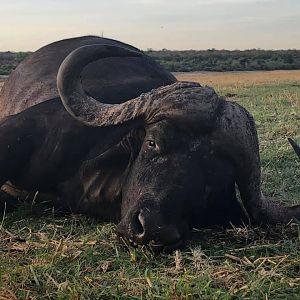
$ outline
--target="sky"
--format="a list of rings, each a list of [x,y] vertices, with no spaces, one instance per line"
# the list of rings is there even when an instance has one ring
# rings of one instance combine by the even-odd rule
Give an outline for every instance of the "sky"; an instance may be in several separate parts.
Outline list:
[[[151,48],[156,50],[165,48],[173,50],[196,49],[251,49],[255,48],[268,49],[300,49],[300,0],[184,0],[180,1],[172,0],[32,0],[0,0],[0,51],[33,51],[49,43],[60,39],[84,35],[97,35],[115,39],[131,44],[143,50]]]

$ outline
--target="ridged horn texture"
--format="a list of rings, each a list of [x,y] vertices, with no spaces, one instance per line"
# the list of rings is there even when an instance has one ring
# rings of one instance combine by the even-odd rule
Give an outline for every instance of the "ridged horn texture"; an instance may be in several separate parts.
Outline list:
[[[93,126],[108,126],[121,124],[125,122],[139,118],[143,119],[147,124],[163,118],[176,118],[187,119],[189,122],[194,121],[200,122],[205,128],[210,127],[214,124],[217,109],[223,101],[217,95],[212,88],[206,87],[201,87],[198,83],[180,82],[153,90],[136,98],[120,104],[105,104],[100,102],[86,94],[83,89],[81,84],[80,75],[85,66],[92,62],[103,58],[114,57],[139,57],[144,55],[140,52],[116,46],[106,45],[91,45],[78,48],[68,55],[61,65],[58,73],[57,82],[58,90],[63,103],[68,112],[75,118],[86,125]]]
[[[291,138],[288,138],[289,143],[290,143],[293,148],[295,152],[299,158],[300,160],[300,147],[296,144],[295,140],[294,142]]]

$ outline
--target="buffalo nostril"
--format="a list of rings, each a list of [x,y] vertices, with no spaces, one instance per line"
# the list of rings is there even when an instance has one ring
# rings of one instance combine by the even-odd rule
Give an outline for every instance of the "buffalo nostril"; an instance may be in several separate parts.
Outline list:
[[[145,230],[144,229],[144,219],[141,213],[142,212],[137,212],[134,216],[132,222],[132,227],[134,235],[138,236],[142,236],[143,235]]]

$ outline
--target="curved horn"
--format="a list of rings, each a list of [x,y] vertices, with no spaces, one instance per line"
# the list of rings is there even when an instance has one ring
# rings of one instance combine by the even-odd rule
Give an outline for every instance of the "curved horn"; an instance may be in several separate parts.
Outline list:
[[[295,140],[294,142],[291,138],[288,138],[289,143],[290,143],[293,148],[295,152],[299,158],[300,160],[300,147],[296,144]]]
[[[66,109],[73,117],[86,124],[92,126],[105,126],[119,124],[136,117],[138,111],[130,109],[131,113],[124,113],[129,111],[128,106],[132,107],[135,103],[120,104],[114,105],[102,103],[87,95],[83,90],[80,78],[81,73],[85,66],[94,61],[105,58],[112,57],[140,57],[144,55],[141,52],[130,50],[126,48],[108,45],[103,45],[95,44],[93,45],[84,46],[75,50],[68,55],[60,66],[57,77],[57,85],[59,94]]]
[[[88,64],[101,58],[116,57],[139,57],[144,55],[141,52],[130,50],[126,48],[116,46],[95,44],[81,47],[75,50],[68,55],[59,68],[57,79],[57,85],[60,96],[63,103],[68,112],[75,118],[86,125],[93,126],[107,126],[121,124],[127,121],[140,118],[147,122],[152,122],[155,120],[166,117],[181,117],[189,121],[196,120],[201,121],[204,127],[210,126],[214,121],[216,115],[215,112],[222,102],[214,90],[208,87],[201,87],[198,83],[186,82],[177,82],[171,85],[159,88],[148,93],[140,95],[139,97],[120,104],[104,104],[89,96],[84,91],[80,79],[80,75],[84,67]]]

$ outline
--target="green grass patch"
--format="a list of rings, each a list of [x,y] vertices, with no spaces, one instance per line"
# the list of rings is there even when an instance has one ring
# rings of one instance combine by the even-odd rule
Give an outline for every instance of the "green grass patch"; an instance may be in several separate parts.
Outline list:
[[[39,207],[23,206],[16,211],[4,216],[0,231],[0,299],[299,299],[300,291],[300,229],[296,224],[269,228],[234,228],[225,230],[220,228],[193,231],[193,239],[185,250],[167,254],[156,254],[146,247],[134,248],[119,241],[114,234],[115,225],[102,223],[82,216],[60,215],[52,211],[40,212]],[[256,121],[259,136],[263,176],[263,188],[266,196],[286,204],[300,203],[300,164],[285,138],[291,137],[300,142],[300,90],[298,82],[284,82],[279,84],[242,87],[226,87],[217,91],[223,95],[233,95],[230,99],[243,105],[253,114]]]

